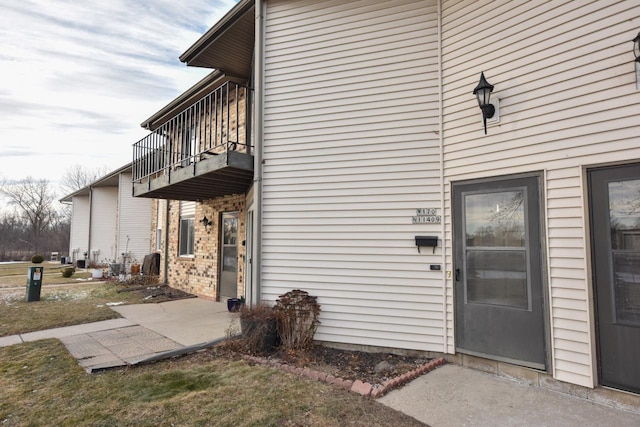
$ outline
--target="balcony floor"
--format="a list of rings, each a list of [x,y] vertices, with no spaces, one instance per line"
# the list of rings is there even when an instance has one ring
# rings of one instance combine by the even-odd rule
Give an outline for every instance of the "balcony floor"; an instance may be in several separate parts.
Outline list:
[[[253,179],[253,156],[235,151],[215,155],[170,171],[171,172],[156,177],[146,178],[141,182],[133,182],[133,196],[138,197],[155,198],[177,200],[190,200],[194,201],[210,199],[217,197],[234,194],[244,194],[249,188]]]

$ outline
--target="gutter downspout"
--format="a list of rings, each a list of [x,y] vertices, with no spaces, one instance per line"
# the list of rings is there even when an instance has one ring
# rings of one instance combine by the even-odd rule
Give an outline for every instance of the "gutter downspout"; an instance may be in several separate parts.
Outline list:
[[[254,198],[254,230],[253,237],[254,241],[253,250],[253,279],[250,305],[259,303],[261,299],[261,278],[262,230],[262,160],[263,122],[263,108],[264,98],[263,87],[264,77],[263,73],[264,67],[264,0],[255,0],[255,32],[254,93],[254,127],[255,131],[254,148],[254,181],[255,185]]]
[[[164,228],[165,226],[164,235],[164,253],[163,268],[164,284],[168,285],[168,270],[169,262],[168,258],[169,250],[168,251],[169,246],[168,242],[169,236],[169,228],[170,220],[169,222],[170,206],[170,200],[164,198],[165,202],[165,221]]]
[[[89,185],[89,209],[88,228],[88,232],[87,253],[87,257],[84,258],[85,262],[85,268],[88,268],[88,256],[90,259],[91,246],[92,224],[92,216],[93,208],[92,203],[93,187]],[[78,253],[78,258],[80,255]],[[77,267],[77,262],[76,265]]]
[[[444,165],[444,138],[443,133],[444,129],[443,104],[443,76],[442,53],[442,0],[438,0],[437,4],[438,48],[438,73],[439,95],[439,127],[438,132],[439,136],[440,164],[440,185],[441,197],[440,197],[442,218],[441,222],[442,248],[442,263],[445,267],[445,271],[448,271],[446,267],[446,243],[445,239],[446,233],[446,229],[444,217],[445,209],[445,188]],[[448,273],[446,273],[442,280],[443,292],[442,310],[443,312],[443,353],[448,353],[447,301],[448,303],[447,292]]]

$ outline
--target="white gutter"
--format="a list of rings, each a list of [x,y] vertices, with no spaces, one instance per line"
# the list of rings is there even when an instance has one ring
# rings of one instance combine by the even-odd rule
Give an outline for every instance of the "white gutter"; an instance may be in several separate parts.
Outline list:
[[[252,305],[261,301],[261,278],[262,234],[262,154],[263,128],[264,78],[263,74],[264,66],[264,0],[255,0],[255,30],[254,93],[254,210],[254,230],[253,237],[254,241],[252,259],[253,277],[251,293],[251,300],[247,302]]]

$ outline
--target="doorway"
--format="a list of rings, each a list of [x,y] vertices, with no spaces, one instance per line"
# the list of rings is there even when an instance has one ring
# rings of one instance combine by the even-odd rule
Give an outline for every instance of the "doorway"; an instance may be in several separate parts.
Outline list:
[[[229,212],[227,213],[222,213],[221,230],[220,273],[220,279],[219,292],[221,297],[226,298],[237,298],[238,257],[238,212]]]
[[[592,258],[597,327],[597,341],[600,384],[640,394],[640,173],[640,164],[632,165],[590,170],[588,172]]]
[[[490,180],[454,184],[453,189],[455,318],[456,348],[459,352],[544,370],[546,369],[546,358],[540,200],[540,176],[525,176],[501,177]]]

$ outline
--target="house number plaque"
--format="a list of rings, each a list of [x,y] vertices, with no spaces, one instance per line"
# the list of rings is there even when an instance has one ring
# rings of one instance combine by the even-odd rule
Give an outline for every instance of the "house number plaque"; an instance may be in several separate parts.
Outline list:
[[[425,223],[436,224],[441,224],[441,217],[438,213],[438,209],[424,208],[419,208],[415,210],[417,215],[412,217],[412,223],[415,224]]]

